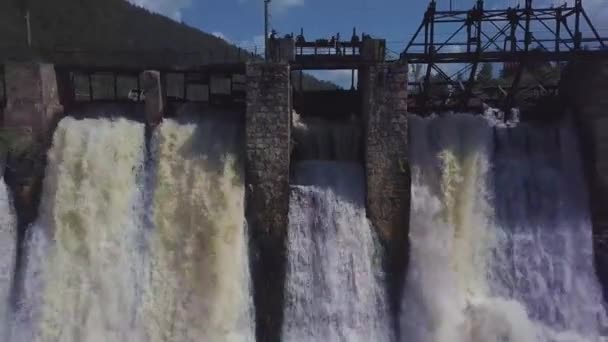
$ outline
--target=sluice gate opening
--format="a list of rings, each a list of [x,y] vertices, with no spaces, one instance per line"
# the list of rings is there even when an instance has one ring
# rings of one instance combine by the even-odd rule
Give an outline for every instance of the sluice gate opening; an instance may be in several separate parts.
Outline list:
[[[209,108],[244,112],[245,108],[246,88],[245,65],[243,64],[181,70],[177,68],[171,69],[157,69],[160,95],[166,107],[164,116],[172,117],[182,104],[190,103]],[[62,103],[67,111],[72,109],[85,107],[91,104],[100,104],[125,105],[137,112],[135,119],[143,120],[142,111],[147,98],[144,74],[148,69],[108,67],[96,67],[66,66],[60,65],[55,67],[58,86]]]

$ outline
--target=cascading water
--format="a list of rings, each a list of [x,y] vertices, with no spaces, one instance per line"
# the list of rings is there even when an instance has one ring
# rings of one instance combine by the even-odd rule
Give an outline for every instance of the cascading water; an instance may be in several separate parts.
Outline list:
[[[166,120],[154,132],[146,164],[144,125],[123,119],[76,120],[68,117],[59,123],[49,155],[39,217],[26,233],[25,258],[19,285],[13,283],[17,223],[6,186],[0,181],[0,340],[14,342],[85,342],[132,341],[137,342],[254,341],[244,206],[243,166],[239,125],[218,118]],[[405,284],[400,334],[403,342],[605,342],[608,324],[593,266],[591,223],[577,140],[570,123],[541,127],[523,124],[509,128],[485,118],[468,115],[450,115],[439,118],[410,117],[412,181],[411,245],[409,270]],[[394,341],[378,246],[365,214],[363,168],[357,162],[305,161],[296,163],[290,203],[285,317],[282,335],[285,342],[330,341]],[[340,127],[324,132],[321,140],[309,124],[300,140],[316,143],[314,150],[301,149],[303,157],[356,159],[360,153],[356,143],[337,146],[345,140],[335,136]],[[8,293],[18,294],[16,312],[10,309]],[[347,137],[358,142],[358,130],[348,130]]]
[[[490,119],[469,115],[449,115],[425,119],[410,116],[410,153],[412,169],[412,202],[410,232],[411,247],[409,268],[405,286],[401,330],[404,341],[447,342],[537,342],[589,342],[602,341],[601,330],[606,324],[600,289],[593,270],[591,226],[577,143],[571,128],[566,122],[555,128],[539,128],[523,125],[519,127],[497,127]]]
[[[365,216],[363,167],[357,163],[318,161],[306,161],[297,163],[295,171],[295,185],[291,193],[287,250],[288,254],[285,320],[283,330],[283,341],[289,342],[338,341],[350,342],[365,341],[392,341],[391,327],[383,284],[382,275],[378,273],[381,268],[372,230]]]
[[[8,334],[9,324],[8,320],[9,308],[9,297],[13,282],[17,240],[17,235],[16,230],[17,226],[15,217],[9,192],[1,175],[3,170],[0,170],[0,339],[4,341],[8,339]],[[0,168],[4,167],[0,161]]]
[[[152,220],[155,228],[150,237],[151,272],[146,293],[144,313],[148,341],[207,341],[246,342],[254,340],[247,252],[244,219],[244,195],[243,166],[239,152],[240,132],[237,125],[205,119],[179,121],[165,120],[154,134],[152,142],[156,166],[153,177],[154,187]]]
[[[19,300],[20,304],[14,326],[13,341],[26,342],[63,341],[67,342],[138,341],[135,322],[138,299],[138,270],[143,268],[140,250],[142,189],[141,183],[144,160],[144,125],[124,120],[78,120],[67,118],[60,122],[54,136],[53,146],[48,154],[48,162],[38,221],[29,229],[26,248],[27,256],[25,273]]]
[[[146,163],[144,125],[123,119],[78,120],[68,117],[59,123],[49,155],[39,217],[27,234],[25,269],[19,289],[18,310],[13,314],[11,342],[93,342],[122,341],[147,342],[230,341],[247,342],[254,340],[244,219],[244,199],[243,166],[240,158],[238,125],[204,120],[165,121],[153,134],[149,159]]]
[[[587,190],[583,175],[582,164],[577,138],[571,126],[565,123],[560,126],[543,129],[525,126],[514,129],[497,129],[496,150],[495,184],[496,222],[500,228],[492,275],[495,292],[524,303],[531,320],[543,323],[537,334],[546,340],[569,341],[598,341],[601,335],[608,339],[604,330],[608,325],[602,302],[601,288],[594,272],[592,230]]]
[[[313,117],[304,118],[293,112],[293,127],[292,131],[295,150],[293,157],[299,160],[332,160],[355,161],[359,160],[361,155],[360,147],[362,139],[361,124],[357,119],[353,118],[345,122],[333,122]]]

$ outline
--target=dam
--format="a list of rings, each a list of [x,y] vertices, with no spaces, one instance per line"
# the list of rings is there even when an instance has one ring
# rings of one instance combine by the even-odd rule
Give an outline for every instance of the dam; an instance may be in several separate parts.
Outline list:
[[[574,52],[561,55],[568,64],[562,72],[557,105],[539,106],[519,117],[462,100],[431,103],[430,93],[410,94],[427,81],[411,79],[410,63],[436,64],[459,55],[406,54],[397,60],[386,60],[385,40],[362,36],[342,45],[342,51],[324,40],[308,41],[302,36],[274,39],[270,60],[182,68],[158,65],[150,68],[23,61],[3,61],[2,133],[10,137],[6,159],[0,154],[0,340],[14,342],[183,341],[276,342],[350,341],[409,342],[600,342],[608,339],[608,257],[605,238],[608,228],[608,61],[605,52]],[[357,70],[351,89],[306,92],[300,82],[303,70]],[[497,58],[498,54],[479,51],[478,58]]]

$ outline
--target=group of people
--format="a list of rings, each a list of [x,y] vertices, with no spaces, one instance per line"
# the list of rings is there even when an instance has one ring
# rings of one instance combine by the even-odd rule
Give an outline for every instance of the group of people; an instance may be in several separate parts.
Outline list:
[[[341,40],[340,33],[335,34],[337,35],[331,37],[329,41],[324,39],[318,40],[318,42],[327,42],[331,46],[337,49],[341,46]],[[350,43],[354,45],[360,42],[361,38],[357,34],[353,34],[351,38]],[[296,43],[305,43],[306,39],[304,37],[302,33],[296,37]],[[270,37],[271,40],[274,40],[278,38],[278,33],[274,28],[271,32]],[[284,37],[287,38],[293,38],[293,34],[289,34]],[[367,35],[363,34],[363,39],[370,37]]]

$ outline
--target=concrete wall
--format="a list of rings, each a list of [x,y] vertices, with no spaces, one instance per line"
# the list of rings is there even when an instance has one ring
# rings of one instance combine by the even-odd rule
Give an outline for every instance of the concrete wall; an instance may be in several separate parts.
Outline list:
[[[291,124],[290,71],[288,64],[259,63],[247,65],[246,153],[247,215],[252,243],[252,268],[254,288],[254,299],[256,311],[256,332],[259,342],[271,341],[279,342],[283,316],[283,308],[285,269],[285,240],[288,224],[289,195],[290,133]]]
[[[145,103],[146,123],[151,127],[156,127],[162,120],[165,111],[166,103],[166,90],[163,86],[163,83],[161,79],[161,74],[157,71],[148,70],[143,72],[141,75],[142,83],[142,89],[144,90],[145,98]]]
[[[295,42],[293,38],[278,38],[269,40],[270,48],[270,58],[272,62],[279,63],[291,62],[295,60]]]
[[[7,62],[5,68],[6,92],[7,96],[4,114],[4,127],[19,135],[19,139],[28,145],[19,147],[20,153],[10,152],[7,162],[6,180],[13,193],[20,228],[23,229],[35,219],[44,174],[46,149],[50,143],[53,128],[64,112],[60,103],[54,67],[49,64],[27,63],[15,63]]]
[[[15,63],[7,62],[5,66],[6,91],[7,97],[4,120],[5,127],[29,127],[37,134],[47,136],[55,120],[61,115],[63,109],[60,103],[54,66],[49,64],[25,63]]]
[[[608,300],[608,61],[600,62],[578,63],[570,65],[562,77],[562,82],[560,92],[578,119],[587,179],[590,191],[590,200],[594,234],[594,247],[596,270],[604,289],[604,297]]]
[[[361,72],[365,129],[365,166],[367,178],[367,214],[377,230],[386,250],[385,266],[389,279],[389,287],[394,314],[398,317],[402,285],[407,264],[410,198],[410,179],[408,159],[407,89],[407,63],[379,64]]]

